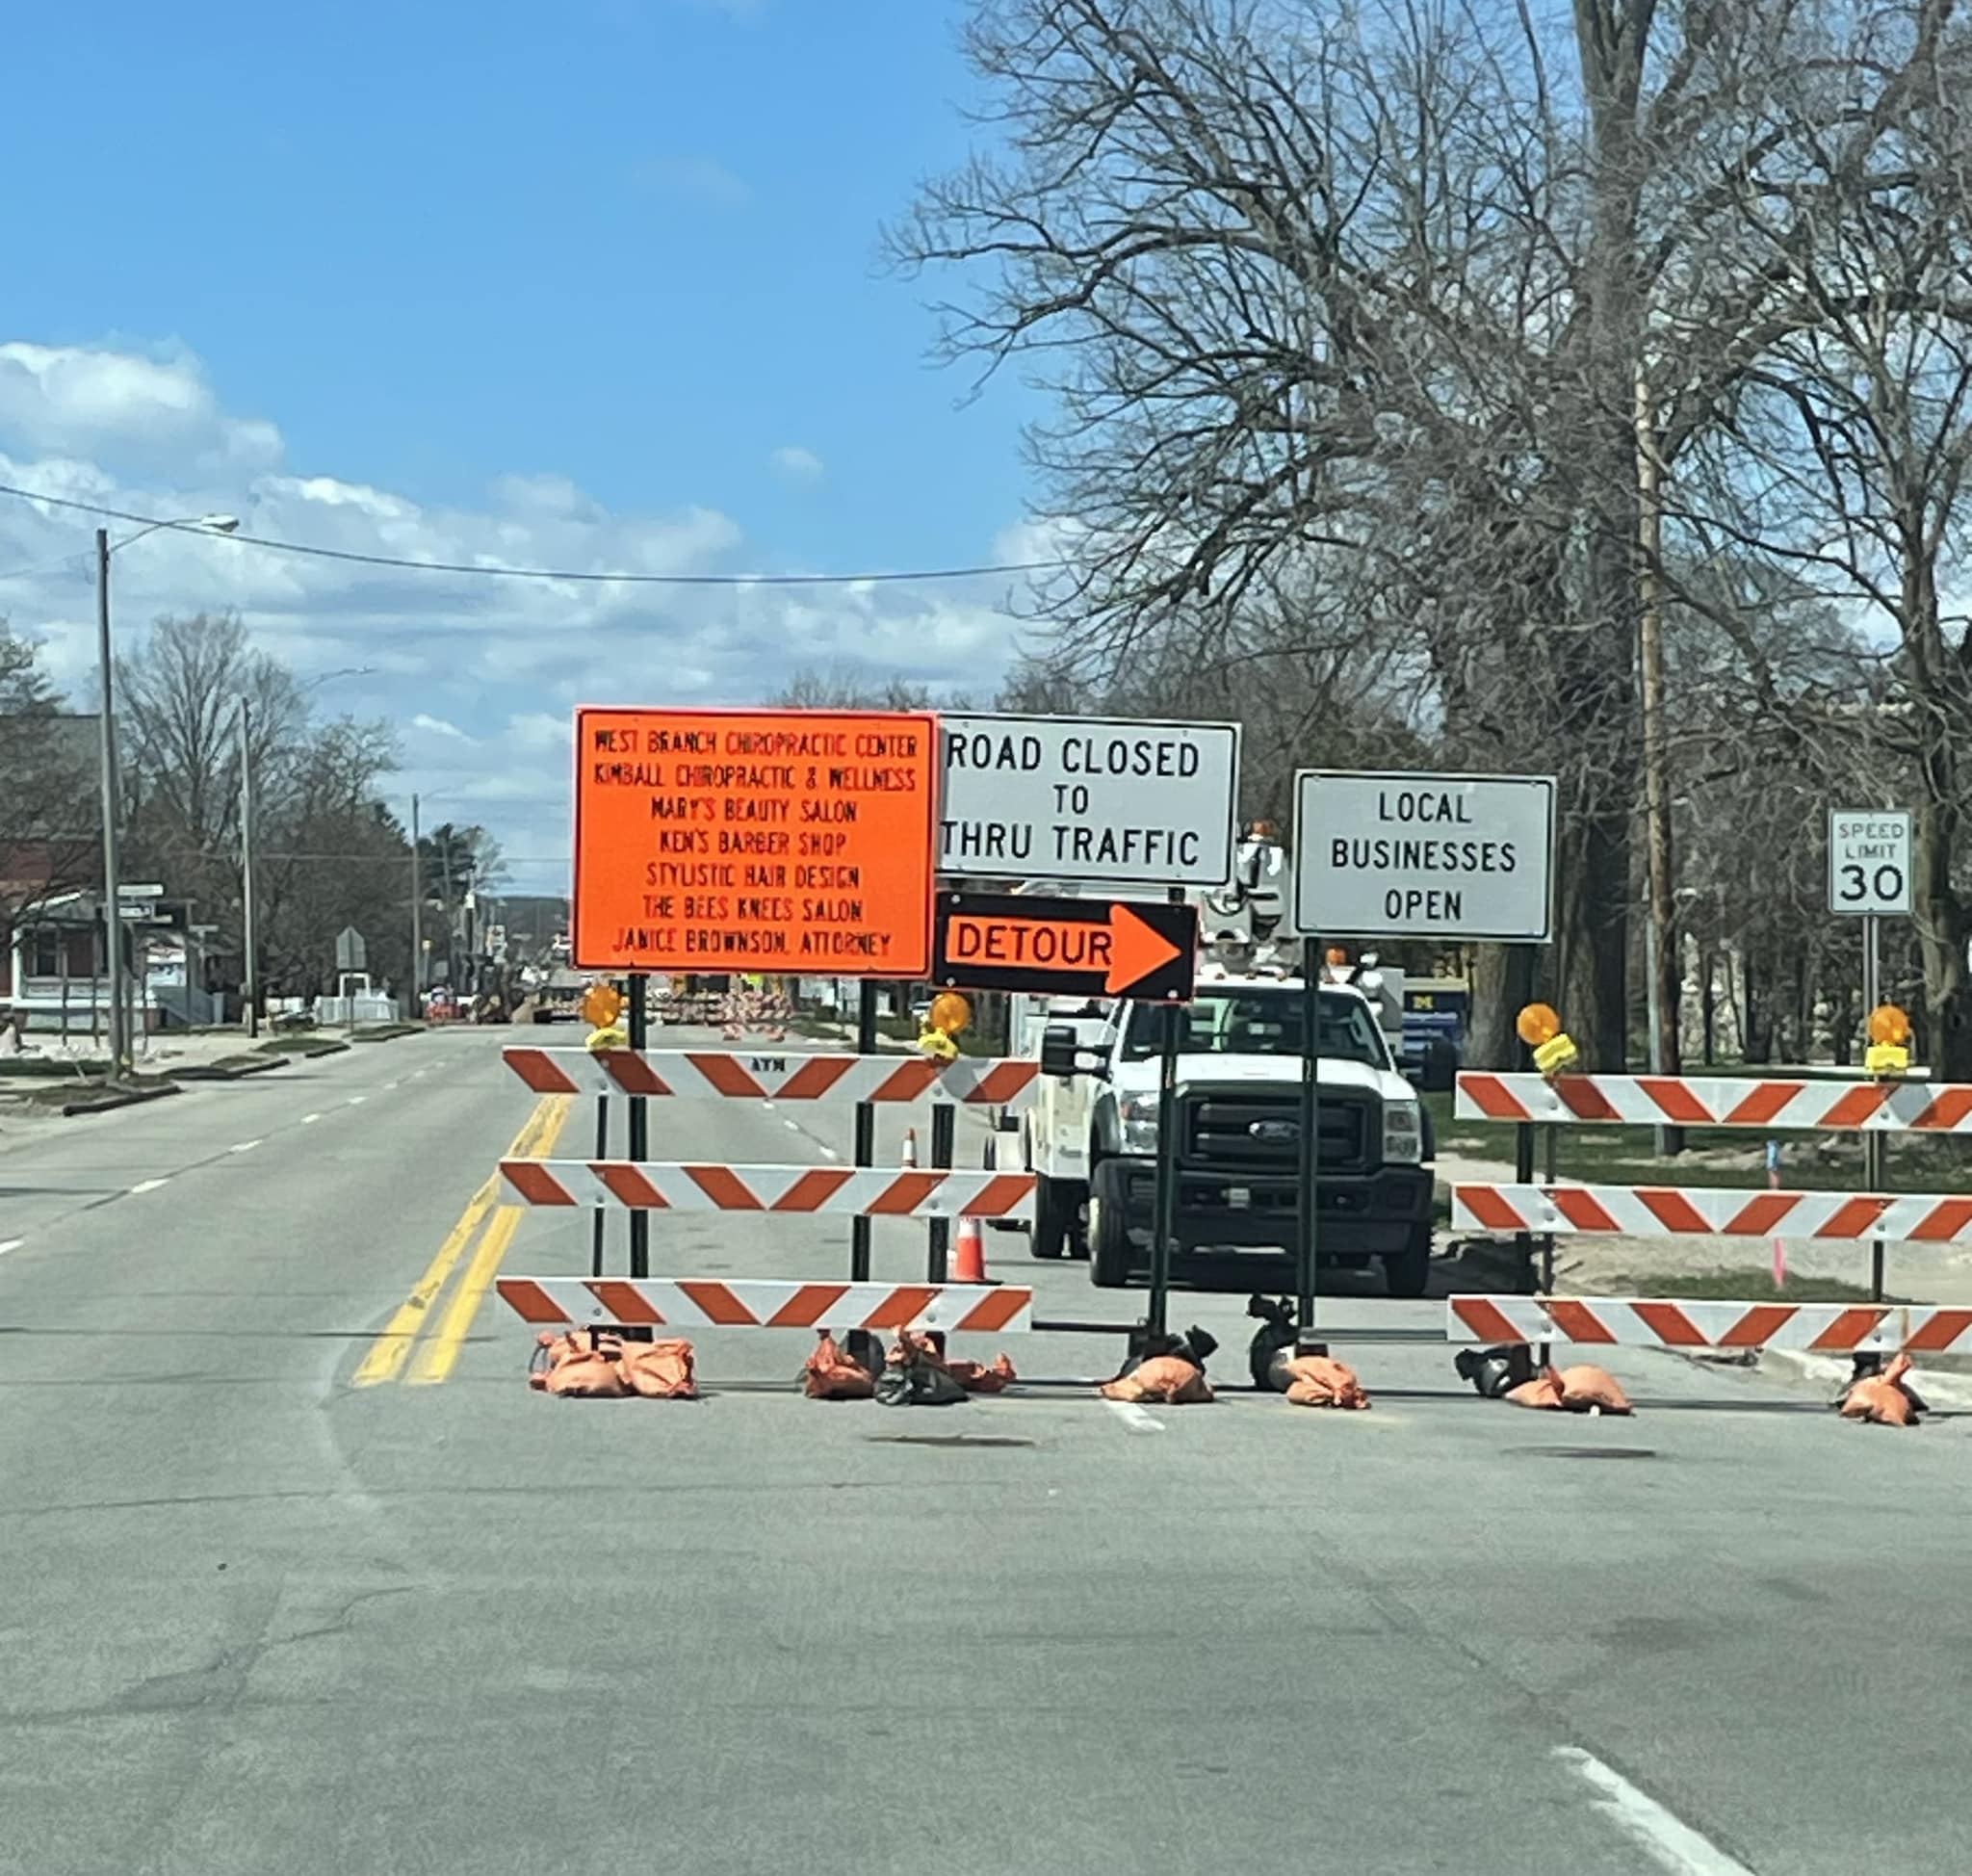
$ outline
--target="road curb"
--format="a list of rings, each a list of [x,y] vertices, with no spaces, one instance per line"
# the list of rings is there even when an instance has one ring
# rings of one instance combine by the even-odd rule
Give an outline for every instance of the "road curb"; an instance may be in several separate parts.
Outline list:
[[[272,1070],[284,1065],[292,1058],[284,1055],[272,1055],[250,1059],[230,1066],[222,1062],[192,1064],[164,1071],[169,1079],[177,1082],[221,1081],[229,1081]]]
[[[105,1088],[91,1096],[63,1104],[59,1110],[62,1117],[82,1117],[181,1093],[182,1089],[174,1082],[167,1081],[157,1086]]]
[[[1768,1348],[1761,1351],[1757,1367],[1800,1378],[1834,1394],[1845,1388],[1853,1377],[1852,1361],[1798,1350]],[[1963,1409],[1972,1407],[1972,1377],[1928,1370],[1913,1363],[1908,1381],[1919,1394],[1933,1404]]]

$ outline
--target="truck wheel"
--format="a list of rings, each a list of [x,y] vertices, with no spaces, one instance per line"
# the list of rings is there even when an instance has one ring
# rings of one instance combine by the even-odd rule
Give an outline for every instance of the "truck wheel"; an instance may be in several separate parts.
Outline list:
[[[1132,1250],[1128,1231],[1127,1169],[1121,1162],[1111,1160],[1096,1167],[1090,1202],[1088,1236],[1091,1281],[1096,1288],[1125,1288],[1129,1280]]]
[[[1386,1254],[1382,1257],[1387,1291],[1393,1298],[1417,1298],[1424,1295],[1428,1284],[1432,1248],[1430,1224],[1425,1220],[1414,1227],[1411,1240],[1403,1252]]]
[[[1080,1207],[1079,1193],[1074,1186],[1042,1176],[1037,1179],[1032,1247],[1034,1257],[1054,1260],[1063,1256],[1075,1228]]]

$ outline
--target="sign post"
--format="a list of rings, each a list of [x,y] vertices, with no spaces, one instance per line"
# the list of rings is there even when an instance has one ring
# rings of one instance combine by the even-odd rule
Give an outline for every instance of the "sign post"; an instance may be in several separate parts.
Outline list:
[[[1106,884],[1221,886],[1232,874],[1240,734],[1235,724],[948,714],[941,718],[943,778],[939,871],[949,877],[1025,878]]]
[[[935,716],[916,713],[582,708],[577,711],[572,962],[578,969],[629,973],[631,1046],[645,1041],[643,977],[649,973],[758,973],[912,980],[928,975],[939,747]],[[645,1098],[631,1096],[629,1129],[633,1159],[647,1152]],[[647,1276],[647,1250],[633,1212],[632,1277]],[[868,1228],[851,1240],[852,1276],[868,1276]],[[858,1119],[857,1164],[869,1164],[874,1132]]]
[[[1864,1024],[1881,1001],[1881,920],[1885,917],[1908,917],[1912,909],[1912,816],[1907,811],[1829,810],[1828,834],[1829,912],[1834,916],[1862,918],[1863,960],[1862,1002]],[[1875,1130],[1863,1132],[1865,1184],[1872,1192],[1881,1191],[1884,1178],[1884,1134]],[[1872,1240],[1872,1300],[1882,1299],[1885,1271],[1885,1240]]]
[[[1194,994],[1199,913],[1174,887],[1171,900],[1138,902],[941,892],[935,921],[933,980],[943,985],[1099,999],[1116,996],[1165,1006],[1159,1011],[1158,1127],[1149,1302],[1144,1326],[1150,1337],[1162,1337],[1167,1329],[1171,1252],[1177,1199],[1175,1133],[1180,1006]]]
[[[1553,777],[1302,770],[1296,776],[1293,834],[1294,884],[1291,929],[1305,940],[1298,1323],[1304,1339],[1314,1326],[1319,1232],[1320,1153],[1319,1121],[1320,938],[1387,938],[1541,943],[1551,941],[1556,785]]]

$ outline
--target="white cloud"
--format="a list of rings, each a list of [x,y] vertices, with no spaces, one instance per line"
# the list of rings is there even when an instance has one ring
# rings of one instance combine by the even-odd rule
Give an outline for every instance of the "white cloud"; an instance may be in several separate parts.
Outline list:
[[[822,476],[825,467],[821,458],[812,451],[800,446],[787,445],[773,451],[770,457],[771,466],[787,480],[797,482],[815,482]]]
[[[197,360],[182,354],[157,357],[117,351],[48,346],[17,341],[0,345],[0,436],[29,447],[141,455],[169,451],[174,457],[230,463],[243,470],[272,467],[280,460],[282,443],[276,427],[260,420],[226,418]]]
[[[466,732],[448,720],[421,712],[410,718],[413,726],[424,731],[463,742],[473,741]]]
[[[314,694],[321,711],[390,717],[402,727],[403,766],[392,793],[424,795],[428,821],[485,819],[513,857],[516,886],[551,890],[566,882],[573,707],[579,703],[762,703],[806,665],[900,675],[937,690],[990,694],[1020,636],[1002,603],[1017,581],[994,578],[941,586],[903,585],[660,586],[609,579],[549,581],[406,570],[259,549],[244,541],[164,530],[115,559],[112,620],[119,645],[130,645],[159,613],[234,607],[260,644],[308,677],[365,665],[366,675],[334,677]],[[0,344],[0,482],[149,515],[238,514],[244,533],[349,552],[467,566],[699,576],[773,563],[771,548],[750,543],[737,518],[702,505],[658,513],[615,512],[564,474],[508,473],[490,480],[483,506],[439,507],[363,480],[361,463],[287,465],[276,426],[227,414],[196,358]],[[45,641],[52,673],[81,705],[94,693],[92,516],[0,498],[0,615]],[[1017,531],[989,551],[1024,560],[1044,536]]]
[[[746,181],[714,158],[701,154],[679,154],[649,158],[637,166],[633,174],[638,186],[653,193],[731,209],[742,206],[752,198],[752,189]]]

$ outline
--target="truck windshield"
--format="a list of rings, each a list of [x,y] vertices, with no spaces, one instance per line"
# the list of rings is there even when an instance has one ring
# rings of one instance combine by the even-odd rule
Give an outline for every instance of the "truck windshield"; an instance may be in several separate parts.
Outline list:
[[[1192,1005],[1181,1009],[1181,1053],[1299,1056],[1303,1046],[1302,993],[1297,987],[1278,990],[1201,990]],[[1384,1068],[1389,1061],[1373,1015],[1358,997],[1324,993],[1320,998],[1318,1049],[1320,1055]],[[1122,1051],[1128,1060],[1144,1060],[1159,1054],[1161,1020],[1156,1005],[1131,1004]]]

